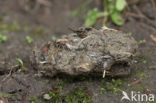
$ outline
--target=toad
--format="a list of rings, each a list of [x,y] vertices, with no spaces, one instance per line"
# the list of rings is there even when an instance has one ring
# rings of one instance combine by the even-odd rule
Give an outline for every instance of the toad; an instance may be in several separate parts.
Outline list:
[[[73,33],[64,36],[60,39],[58,39],[55,41],[48,42],[44,47],[40,48],[35,48],[33,52],[33,54],[31,58],[32,64],[38,71],[44,75],[49,76],[54,76],[60,73],[61,73],[74,76],[81,75],[93,74],[96,75],[102,75],[104,78],[106,75],[111,76],[125,76],[129,74],[130,74],[130,66],[136,53],[138,46],[136,41],[132,36],[127,33],[105,27],[103,27],[99,30],[91,27],[82,27],[77,30],[73,30],[72,29]]]

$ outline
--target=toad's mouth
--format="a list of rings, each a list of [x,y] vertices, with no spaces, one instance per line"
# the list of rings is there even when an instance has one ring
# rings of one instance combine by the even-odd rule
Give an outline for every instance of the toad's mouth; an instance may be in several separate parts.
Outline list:
[[[106,75],[114,77],[115,76],[128,76],[129,75],[131,71],[130,67],[127,62],[123,62],[125,63],[116,63],[111,66],[111,69],[106,72]]]

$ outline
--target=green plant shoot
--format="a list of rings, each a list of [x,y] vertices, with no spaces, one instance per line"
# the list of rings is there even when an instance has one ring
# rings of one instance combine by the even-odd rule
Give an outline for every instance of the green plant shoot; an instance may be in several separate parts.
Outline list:
[[[16,58],[16,59],[19,63],[20,67],[19,72],[23,71],[24,69],[24,65],[23,61],[19,58]]]
[[[31,44],[32,43],[34,42],[33,38],[29,37],[31,36],[26,36],[26,39],[27,43]]]
[[[8,39],[8,37],[4,35],[0,34],[0,43],[6,42]]]

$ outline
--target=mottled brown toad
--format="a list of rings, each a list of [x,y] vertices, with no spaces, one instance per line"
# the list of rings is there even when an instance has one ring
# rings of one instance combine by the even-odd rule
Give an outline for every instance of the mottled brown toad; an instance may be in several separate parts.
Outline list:
[[[33,54],[33,56],[31,60],[33,65],[39,72],[45,74],[43,75],[53,76],[58,74],[59,73],[63,73],[71,75],[92,74],[103,74],[103,78],[105,75],[118,76],[128,75],[130,73],[130,69],[129,67],[134,56],[135,56],[136,50],[138,48],[137,43],[131,35],[122,32],[117,30],[111,29],[104,27],[103,28],[99,30],[92,28],[85,27],[81,28],[77,30],[73,30],[75,31],[69,35],[63,36],[62,39],[59,39],[55,41],[50,42],[47,44],[41,49],[34,49]]]

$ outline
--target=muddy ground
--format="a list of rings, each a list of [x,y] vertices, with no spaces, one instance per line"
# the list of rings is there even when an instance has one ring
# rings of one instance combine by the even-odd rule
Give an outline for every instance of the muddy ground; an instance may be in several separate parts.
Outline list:
[[[19,4],[19,0],[0,0],[0,14],[1,18],[0,25],[0,33],[8,36],[8,40],[4,43],[0,43],[0,97],[8,99],[9,103],[54,103],[58,100],[62,101],[62,103],[68,103],[66,97],[70,97],[69,102],[71,99],[75,102],[76,101],[82,101],[77,103],[81,103],[85,99],[87,103],[91,102],[92,103],[119,103],[122,96],[122,93],[118,91],[118,89],[125,90],[129,95],[131,91],[140,91],[141,93],[145,93],[149,92],[156,95],[156,42],[149,36],[152,35],[156,36],[156,27],[154,23],[149,21],[156,21],[153,10],[151,0],[142,0],[137,4],[132,4],[128,7],[128,11],[137,15],[127,15],[124,12],[125,24],[120,27],[114,25],[109,21],[107,25],[112,28],[124,31],[132,34],[133,37],[138,41],[139,45],[138,56],[135,60],[135,64],[131,66],[132,71],[131,75],[127,77],[121,78],[112,78],[106,77],[104,80],[101,75],[101,77],[91,76],[81,77],[72,77],[61,75],[61,74],[52,78],[46,77],[41,77],[37,75],[37,71],[32,68],[29,58],[33,48],[36,46],[42,46],[46,44],[54,36],[58,37],[67,34],[71,31],[67,28],[69,27],[76,28],[82,26],[84,23],[84,17],[85,17],[83,13],[77,16],[73,16],[71,13],[72,11],[84,2],[84,0],[51,0],[50,6],[41,5],[41,8],[33,9],[35,8],[24,9],[28,5]],[[16,58],[20,58],[24,63],[25,71],[20,72],[17,70],[12,70],[13,67],[18,64]],[[55,89],[55,95],[54,100],[48,101],[43,100],[42,95],[50,91],[54,92]],[[32,44],[27,44],[25,37],[29,35],[35,40]],[[136,11],[135,5],[142,13],[147,18],[139,17]],[[142,77],[142,81],[130,87],[127,85],[130,83],[140,79]],[[92,8],[99,5],[93,2],[87,8]],[[114,81],[120,80],[120,83],[112,82]],[[62,89],[58,92],[57,88],[61,88]],[[125,103],[129,101],[122,101],[122,103]],[[98,24],[94,27],[100,27]],[[80,92],[76,94],[75,91]],[[140,102],[143,103],[148,103],[146,102]],[[76,98],[75,100],[72,98]]]

